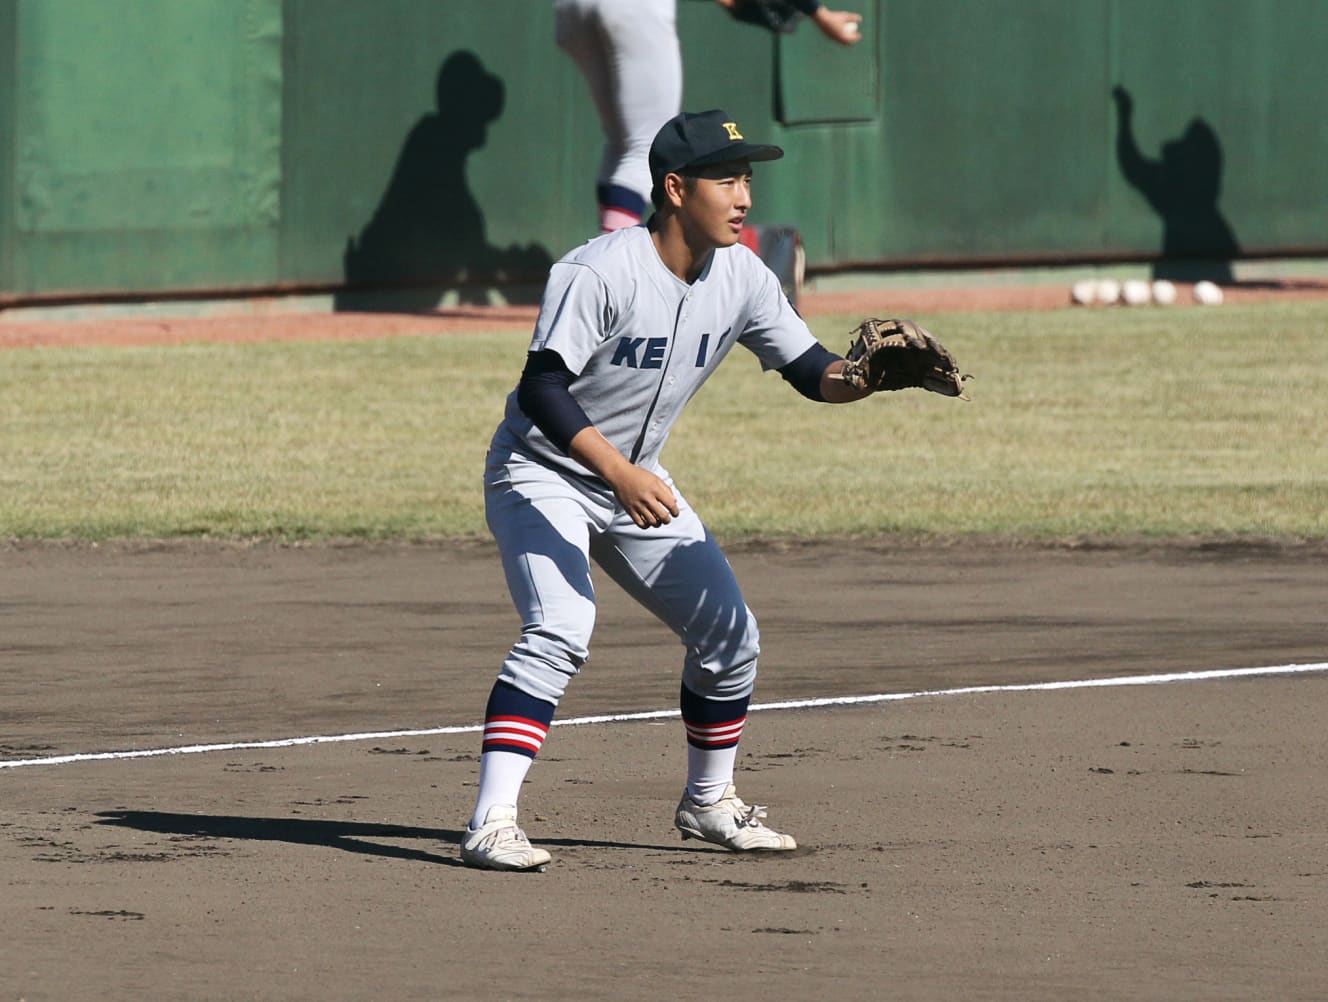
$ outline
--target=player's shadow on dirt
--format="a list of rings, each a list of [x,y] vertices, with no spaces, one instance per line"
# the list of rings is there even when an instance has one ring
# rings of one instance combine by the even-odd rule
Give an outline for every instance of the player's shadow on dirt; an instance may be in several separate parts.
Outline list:
[[[534,302],[552,261],[548,251],[536,243],[499,249],[488,242],[483,214],[467,183],[466,162],[470,155],[485,145],[489,125],[503,113],[506,86],[469,51],[456,51],[443,62],[436,79],[436,110],[422,117],[408,134],[378,208],[358,236],[350,237],[344,253],[344,289],[334,297],[338,311],[424,312],[434,310],[446,296],[458,304],[489,305],[489,289],[500,288],[506,302]]]
[[[99,812],[97,823],[168,835],[179,835],[206,838],[282,842],[299,845],[323,846],[361,854],[461,867],[455,848],[463,834],[461,830],[327,820],[209,815],[142,811],[117,810]],[[661,850],[661,846],[584,839],[538,839],[540,845],[639,850]],[[424,840],[438,845],[444,854],[374,841],[379,839],[406,840]]]
[[[1162,254],[1152,270],[1155,278],[1189,282],[1207,279],[1220,284],[1233,284],[1232,262],[1241,251],[1231,226],[1218,209],[1223,161],[1221,145],[1215,130],[1202,118],[1194,117],[1179,137],[1163,142],[1158,160],[1146,157],[1138,146],[1133,127],[1133,98],[1125,88],[1118,86],[1111,91],[1117,114],[1116,158],[1123,176],[1147,201],[1163,222]]]

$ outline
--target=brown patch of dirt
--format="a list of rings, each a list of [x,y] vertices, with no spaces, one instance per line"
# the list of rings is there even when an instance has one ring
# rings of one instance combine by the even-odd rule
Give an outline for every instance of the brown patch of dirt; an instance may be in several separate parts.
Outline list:
[[[918,999],[1231,998],[1321,999],[1328,984],[1328,867],[1322,856],[1328,745],[1324,673],[1112,687],[943,694],[943,690],[1323,661],[1323,554],[1293,548],[1215,552],[1183,549],[879,546],[870,559],[830,543],[734,548],[729,555],[763,628],[758,703],[879,694],[877,703],[753,711],[740,749],[739,790],[800,842],[797,853],[746,857],[680,839],[671,822],[685,767],[684,735],[676,718],[554,727],[522,795],[522,826],[555,857],[545,873],[505,875],[463,869],[455,848],[474,798],[479,718],[499,661],[518,631],[492,545],[288,547],[192,542],[170,546],[0,546],[0,580],[4,581],[0,763],[82,753],[231,745],[209,751],[0,768],[0,919],[7,933],[0,974],[10,996],[29,1000],[178,998],[599,1000],[677,996],[703,943],[706,978],[748,984],[766,998]],[[674,708],[682,651],[671,634],[606,583],[590,662],[559,710],[558,720]],[[257,748],[247,743],[322,735],[349,739]]]
[[[537,313],[536,307],[453,308],[429,314],[354,313],[293,313],[249,314],[197,317],[123,317],[66,321],[0,321],[0,347],[77,346],[134,346],[204,342],[245,343],[300,340],[347,340],[394,336],[421,336],[531,328]]]

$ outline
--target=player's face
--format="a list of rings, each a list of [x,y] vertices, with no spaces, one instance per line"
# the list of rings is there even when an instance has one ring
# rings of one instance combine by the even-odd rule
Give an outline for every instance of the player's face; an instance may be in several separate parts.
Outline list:
[[[737,161],[704,168],[694,179],[695,185],[688,184],[682,194],[680,212],[686,230],[695,242],[715,247],[726,247],[738,243],[746,215],[752,204],[752,171],[748,161]]]

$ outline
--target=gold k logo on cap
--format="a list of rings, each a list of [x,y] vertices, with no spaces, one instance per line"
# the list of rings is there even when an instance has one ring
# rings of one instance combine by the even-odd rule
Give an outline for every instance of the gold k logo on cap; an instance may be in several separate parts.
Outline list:
[[[723,122],[723,127],[727,132],[729,139],[733,141],[743,140],[744,138],[738,130],[735,122]]]

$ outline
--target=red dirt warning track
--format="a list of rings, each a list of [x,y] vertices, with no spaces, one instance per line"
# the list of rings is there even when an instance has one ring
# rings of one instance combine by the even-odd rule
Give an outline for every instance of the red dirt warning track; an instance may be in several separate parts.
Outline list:
[[[23,319],[24,311],[0,313],[0,348],[91,345],[122,346],[197,342],[201,341],[242,343],[287,340],[326,340],[530,329],[538,312],[536,306],[461,307],[442,309],[429,314],[292,312],[275,300],[237,301],[232,314],[201,316],[120,316],[73,320]],[[951,311],[1040,310],[1071,308],[1070,292],[1066,284],[981,286],[927,289],[880,289],[840,292],[810,292],[803,295],[799,309],[809,317],[842,314],[849,316],[892,316]],[[1328,280],[1301,279],[1239,283],[1224,288],[1226,302],[1233,304],[1328,298]],[[1178,308],[1192,308],[1192,286],[1178,283]]]

